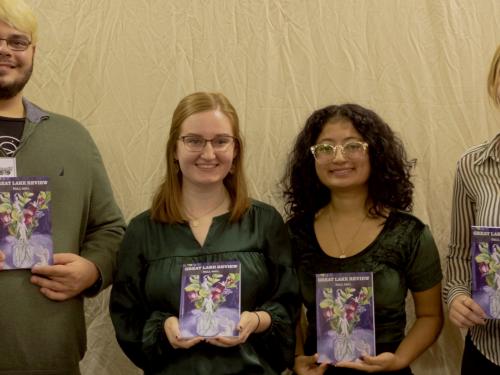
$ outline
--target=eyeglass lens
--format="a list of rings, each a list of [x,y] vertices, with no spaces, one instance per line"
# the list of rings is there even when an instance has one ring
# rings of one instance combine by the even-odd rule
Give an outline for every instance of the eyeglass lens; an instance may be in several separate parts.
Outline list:
[[[218,136],[211,139],[206,139],[202,137],[194,136],[185,136],[181,138],[183,142],[188,149],[192,151],[202,151],[205,147],[209,141],[214,150],[219,151],[223,151],[227,149],[229,145],[233,143],[233,137],[229,136]]]
[[[31,43],[28,39],[16,37],[11,37],[7,38],[0,38],[0,41],[5,41],[8,47],[12,50],[19,51],[23,51],[27,49]]]
[[[341,145],[319,144],[312,147],[312,151],[315,158],[318,162],[327,162],[335,158],[339,150],[345,158],[353,158],[359,156],[365,149],[365,144],[361,142],[351,142],[343,145]]]

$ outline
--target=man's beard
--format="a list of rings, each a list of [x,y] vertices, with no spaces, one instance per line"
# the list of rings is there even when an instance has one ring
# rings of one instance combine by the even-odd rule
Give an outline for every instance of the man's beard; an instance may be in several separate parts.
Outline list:
[[[33,62],[28,70],[24,71],[22,76],[17,80],[11,83],[4,84],[0,82],[0,100],[7,100],[12,98],[16,96],[20,92],[21,92],[29,80],[32,74],[33,70]]]

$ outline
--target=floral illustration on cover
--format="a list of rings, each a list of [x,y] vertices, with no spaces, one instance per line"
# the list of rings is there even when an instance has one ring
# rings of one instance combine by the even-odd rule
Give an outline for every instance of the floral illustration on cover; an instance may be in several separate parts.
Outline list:
[[[474,258],[479,276],[476,275],[476,284],[478,284],[476,296],[473,296],[491,318],[500,319],[500,243],[499,243],[481,241],[477,243],[477,249],[478,253]]]
[[[239,292],[240,276],[239,272],[229,272],[225,273],[216,270],[208,272],[198,272],[194,274],[187,275],[187,284],[183,289],[184,296],[183,300],[184,306],[184,311],[181,315],[181,335],[184,337],[199,336],[207,337],[220,336],[237,336],[236,324],[239,322]]]
[[[325,287],[320,290],[320,298],[318,315],[318,325],[321,325],[321,322],[326,323],[326,338],[321,338],[318,333],[318,346],[324,346],[326,340],[333,343],[333,349],[317,349],[320,354],[320,362],[328,362],[335,363],[339,361],[353,361],[363,355],[374,355],[374,337],[372,315],[372,305],[373,288],[364,286],[357,288],[348,286],[334,290],[332,287]],[[323,328],[318,327],[318,331]]]
[[[45,265],[51,263],[52,255],[52,242],[50,232],[49,203],[51,199],[51,194],[47,191],[4,191],[0,193],[0,211],[1,235],[0,250],[6,258],[3,269],[30,268],[35,265]]]

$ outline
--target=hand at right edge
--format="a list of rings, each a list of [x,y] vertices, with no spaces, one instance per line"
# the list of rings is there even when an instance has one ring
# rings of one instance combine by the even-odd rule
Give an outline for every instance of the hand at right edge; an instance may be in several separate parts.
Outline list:
[[[294,371],[299,375],[323,375],[329,365],[326,363],[317,364],[320,355],[316,354],[312,356],[299,355],[295,358]]]
[[[174,349],[186,349],[190,348],[195,345],[204,340],[204,337],[197,337],[186,339],[182,339],[179,326],[179,321],[177,317],[170,317],[164,321],[164,330],[168,340]]]
[[[2,270],[4,266],[5,262],[5,258],[6,258],[4,253],[1,249],[0,252],[0,270]]]
[[[485,325],[486,314],[480,306],[469,296],[464,294],[460,294],[453,299],[450,305],[449,310],[449,317],[451,322],[460,328],[470,328],[476,325]]]

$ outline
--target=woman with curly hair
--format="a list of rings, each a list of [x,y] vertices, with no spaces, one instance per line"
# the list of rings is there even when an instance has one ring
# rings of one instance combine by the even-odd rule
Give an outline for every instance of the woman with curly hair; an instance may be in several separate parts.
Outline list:
[[[410,180],[410,172],[414,162],[408,160],[402,144],[387,124],[374,112],[354,104],[328,106],[313,112],[297,138],[284,180],[286,205],[295,263],[297,268],[303,302],[307,312],[307,329],[305,335],[299,330],[294,371],[299,374],[353,374],[367,372],[398,374],[411,374],[410,364],[437,339],[443,324],[441,301],[441,270],[438,252],[429,228],[417,218],[409,213],[412,207],[413,184]],[[339,361],[334,368],[325,363],[318,364],[316,324],[315,274],[335,272],[373,272],[375,309],[376,354],[365,355],[353,362]],[[405,336],[406,315],[405,300],[409,289],[414,301],[416,320]]]

